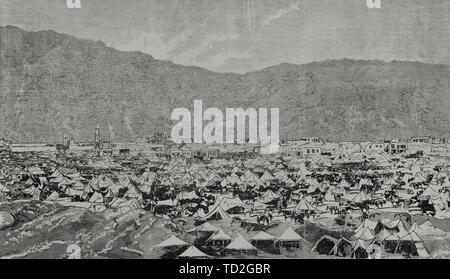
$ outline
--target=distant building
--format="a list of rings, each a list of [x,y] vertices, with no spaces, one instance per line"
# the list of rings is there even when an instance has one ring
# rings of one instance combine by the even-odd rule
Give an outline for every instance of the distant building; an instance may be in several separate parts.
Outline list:
[[[158,131],[154,133],[153,138],[153,142],[165,142],[169,140],[169,136],[167,132],[162,132]]]
[[[320,138],[316,137],[312,137],[310,138],[305,138],[290,140],[284,140],[280,142],[284,145],[301,145],[313,143],[321,143],[323,142]]]
[[[284,156],[310,157],[314,157],[320,155],[325,152],[329,152],[330,155],[336,151],[337,145],[333,145],[332,143],[328,144],[323,143],[315,141],[305,142],[299,144],[295,142],[291,142],[282,146],[281,147],[281,155]]]
[[[191,149],[184,145],[178,146],[179,145],[175,145],[170,148],[170,157],[173,158],[182,158],[186,159],[188,158],[192,158],[192,153]]]
[[[406,153],[408,149],[407,144],[406,142],[399,142],[401,141],[396,142],[392,141],[393,142],[388,143],[387,148],[387,152],[391,154],[397,154]]]
[[[429,136],[426,136],[422,137],[412,137],[410,140],[411,143],[428,143],[430,142],[430,138]]]
[[[306,143],[320,143],[323,141],[320,138],[316,137],[313,137],[309,138],[303,138],[300,140]]]
[[[359,153],[363,152],[363,148],[361,143],[357,142],[340,142],[339,145],[339,153],[346,153],[348,154]]]
[[[386,152],[387,146],[389,144],[382,142],[371,142],[366,145],[366,151],[374,151],[380,153]]]
[[[11,144],[11,151],[16,153],[27,152],[57,152],[57,147],[56,149],[57,144],[37,143],[19,143],[15,144]]]
[[[435,138],[431,136],[423,136],[421,137],[412,137],[409,141],[409,142],[414,143],[421,143],[438,144],[444,144],[448,143],[448,139],[446,138]]]

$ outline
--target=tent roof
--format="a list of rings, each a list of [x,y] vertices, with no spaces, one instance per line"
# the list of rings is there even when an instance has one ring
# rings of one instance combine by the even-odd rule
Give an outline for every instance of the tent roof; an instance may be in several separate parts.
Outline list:
[[[219,229],[218,228],[212,225],[208,222],[206,222],[188,231],[189,232],[199,231],[200,232],[215,232]]]
[[[231,240],[231,237],[226,234],[220,227],[217,232],[212,235],[211,236],[207,241],[218,240]]]
[[[301,199],[297,205],[294,210],[296,211],[301,210],[307,210],[314,211],[318,211],[318,209],[311,205],[310,202],[305,199]]]
[[[257,250],[257,248],[256,248],[251,244],[240,234],[239,234],[236,239],[233,240],[226,248],[226,249],[231,250]]]
[[[423,242],[423,239],[414,231],[412,231],[407,234],[403,236],[399,236],[400,238],[400,240],[406,240],[416,242]]]
[[[188,249],[178,256],[178,257],[183,258],[181,257],[188,258],[205,258],[205,257],[209,258],[210,256],[204,253],[194,246],[190,246]]]
[[[187,245],[189,244],[182,240],[181,240],[174,235],[171,236],[171,237],[160,243],[152,247],[163,247],[178,246],[182,246]]]
[[[425,235],[446,236],[448,233],[445,231],[434,226],[430,220],[427,220],[420,225],[418,227],[416,230],[420,235]]]
[[[298,241],[300,240],[307,241],[298,234],[290,227],[288,227],[282,234],[278,239],[278,241]]]
[[[362,229],[358,231],[355,235],[358,239],[366,240],[370,240],[374,239],[375,236],[373,234],[370,229],[366,228],[362,228]]]
[[[231,217],[225,211],[220,204],[217,204],[204,218],[207,220],[214,219],[214,217],[217,213],[219,215],[220,219],[231,220]]]
[[[372,221],[368,219],[364,219],[361,223],[356,230],[357,231],[358,231],[363,228],[367,228],[371,230],[374,230],[376,226],[378,223],[379,222]]]
[[[260,232],[254,236],[249,239],[251,240],[276,240],[276,237],[270,234],[263,231]]]

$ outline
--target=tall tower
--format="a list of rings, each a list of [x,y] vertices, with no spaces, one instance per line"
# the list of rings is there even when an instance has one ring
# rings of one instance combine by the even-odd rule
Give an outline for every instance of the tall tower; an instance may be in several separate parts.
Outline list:
[[[95,137],[94,135],[95,140],[94,147],[96,151],[100,152],[101,146],[100,134],[99,127],[99,126],[98,123],[95,129]]]
[[[69,144],[69,140],[67,134],[64,134],[63,145],[67,147]]]

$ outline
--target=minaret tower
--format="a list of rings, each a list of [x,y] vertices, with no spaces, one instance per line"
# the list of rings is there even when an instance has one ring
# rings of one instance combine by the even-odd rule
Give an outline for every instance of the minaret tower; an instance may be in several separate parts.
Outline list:
[[[63,145],[67,147],[69,144],[69,140],[67,134],[64,134]]]
[[[94,147],[97,152],[100,152],[101,146],[100,133],[99,126],[98,123],[95,129],[95,140]]]

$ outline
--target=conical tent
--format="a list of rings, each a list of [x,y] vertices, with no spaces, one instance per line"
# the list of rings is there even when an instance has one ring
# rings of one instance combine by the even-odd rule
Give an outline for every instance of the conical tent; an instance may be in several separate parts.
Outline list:
[[[239,234],[236,239],[235,239],[224,249],[229,250],[237,250],[241,251],[246,250],[256,250],[258,249],[251,244],[240,234]]]
[[[310,202],[305,199],[301,199],[295,208],[294,211],[307,211],[305,210],[312,211],[319,211],[319,210],[310,204]]]
[[[220,204],[217,204],[209,213],[205,215],[204,219],[209,220],[230,220],[232,219],[225,211]]]
[[[227,196],[217,196],[216,199],[215,204],[210,207],[214,209],[219,205],[221,206],[223,210],[227,211],[230,209],[235,207],[248,208],[248,204],[247,206],[239,197],[232,198]]]
[[[364,191],[359,192],[352,200],[355,203],[362,203],[371,199]]]
[[[210,258],[210,256],[204,253],[194,246],[190,246],[188,249],[178,256],[178,258]]]
[[[231,240],[231,237],[226,234],[220,227],[219,230],[210,237],[206,242],[215,241],[220,241]]]
[[[270,234],[263,231],[260,232],[254,236],[250,238],[250,240],[259,241],[275,240],[278,239],[274,236]]]
[[[305,239],[298,234],[290,227],[288,227],[282,234],[278,239],[278,241],[306,241]]]
[[[274,192],[269,189],[261,196],[260,201],[260,202],[264,203],[268,203],[273,201],[279,198],[279,195],[275,194]]]
[[[187,231],[188,232],[214,232],[218,231],[218,228],[212,225],[208,222],[206,222],[192,229]]]
[[[338,185],[336,186],[339,188],[350,188],[351,186],[349,182],[345,179],[342,179]]]
[[[181,240],[174,235],[173,234],[170,238],[152,247],[157,248],[161,248],[178,246],[182,246],[189,245],[189,244],[182,240]]]
[[[260,179],[263,181],[270,181],[275,179],[269,172],[265,171],[261,177]]]

